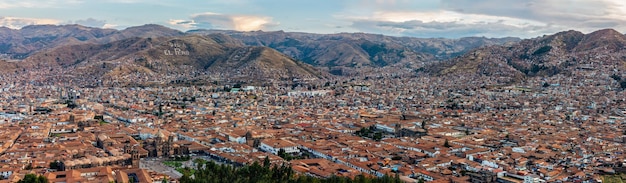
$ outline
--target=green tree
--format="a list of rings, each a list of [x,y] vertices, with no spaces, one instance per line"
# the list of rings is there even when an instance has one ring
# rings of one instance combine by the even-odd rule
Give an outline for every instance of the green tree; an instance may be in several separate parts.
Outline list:
[[[21,180],[17,182],[20,183],[48,183],[48,182],[47,178],[42,175],[40,176],[35,175],[37,174],[26,174],[24,178]]]
[[[297,178],[294,176],[294,172],[288,165],[284,164],[280,166],[275,166],[267,167],[255,162],[253,164],[240,167],[236,167],[224,164],[218,165],[211,161],[203,162],[193,174],[188,171],[183,171],[183,176],[180,180],[181,183],[200,182],[225,182],[229,183],[246,182],[277,183],[289,182],[298,183],[312,183],[327,182],[331,183],[335,182],[340,183],[348,183],[353,182],[366,183],[401,182],[398,176],[394,177],[387,176],[379,178],[368,178],[362,175],[358,176],[353,180],[346,177],[338,177],[336,176],[325,179],[323,179],[302,175]],[[190,176],[193,175],[193,180]]]
[[[449,143],[448,139],[446,139],[444,143],[444,146],[448,148],[451,147],[452,147]]]
[[[263,165],[265,168],[269,168],[270,167],[270,163],[269,156],[267,156],[264,158]]]
[[[378,141],[382,140],[382,133],[380,132],[376,132],[375,134],[374,132],[373,140]]]
[[[612,74],[610,77],[615,80],[618,81],[622,80],[621,79],[621,76],[620,76],[616,74]]]
[[[286,151],[282,148],[280,148],[277,154],[278,156],[284,159],[285,159],[287,154],[286,155]]]
[[[61,162],[57,161],[52,161],[54,162],[50,162],[49,167],[50,165],[50,169],[54,169],[59,170],[61,169]]]

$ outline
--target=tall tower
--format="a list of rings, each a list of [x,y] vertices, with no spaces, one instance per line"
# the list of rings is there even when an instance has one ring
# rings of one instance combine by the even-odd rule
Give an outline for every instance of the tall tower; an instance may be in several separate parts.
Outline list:
[[[139,165],[140,161],[140,157],[139,152],[136,148],[135,146],[131,152],[131,157],[132,167],[135,168],[140,168]]]
[[[170,135],[165,143],[163,144],[164,148],[163,147],[164,151],[164,155],[168,156],[172,156],[173,154],[173,137],[174,136]]]

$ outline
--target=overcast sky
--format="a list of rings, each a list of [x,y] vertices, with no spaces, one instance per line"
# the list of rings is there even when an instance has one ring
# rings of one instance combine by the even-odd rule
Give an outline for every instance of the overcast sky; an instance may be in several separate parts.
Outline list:
[[[622,0],[0,0],[0,25],[14,29],[33,24],[80,24],[88,26],[121,29],[132,26],[147,24],[159,24],[185,31],[192,29],[229,29],[245,31],[255,30],[326,33],[349,32],[365,32],[399,36],[456,38],[470,36],[502,37],[511,36],[527,38],[573,29],[587,33],[598,29],[611,28],[626,33],[626,1]]]

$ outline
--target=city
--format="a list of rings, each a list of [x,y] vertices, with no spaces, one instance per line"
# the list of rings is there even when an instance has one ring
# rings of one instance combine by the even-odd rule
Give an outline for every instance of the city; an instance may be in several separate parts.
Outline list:
[[[149,1],[141,0],[62,1],[52,0],[0,0],[0,183],[136,183],[195,182],[360,183],[622,183],[626,181],[626,23],[626,3],[618,0],[526,0],[431,0],[415,1],[397,0],[287,1],[216,0],[210,1],[176,0]]]

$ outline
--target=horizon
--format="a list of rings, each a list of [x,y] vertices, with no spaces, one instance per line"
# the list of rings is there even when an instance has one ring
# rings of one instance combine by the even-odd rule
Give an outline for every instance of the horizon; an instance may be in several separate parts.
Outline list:
[[[165,0],[157,2],[142,0],[110,0],[96,1],[74,0],[67,1],[49,0],[0,0],[0,26],[16,29],[29,25],[48,24],[56,25],[77,24],[89,27],[123,29],[136,25],[157,24],[185,32],[189,30],[206,29],[246,31],[275,31],[316,33],[320,34],[349,33],[367,33],[401,37],[436,38],[484,37],[497,38],[508,37],[531,38],[568,30],[575,30],[585,33],[608,28],[622,32],[626,32],[626,2],[615,0],[549,0],[545,1],[503,0],[430,0],[420,1],[398,0],[372,0],[320,1],[315,2],[303,1],[273,0],[265,1],[243,0],[199,2],[188,0],[181,1]]]
[[[611,28],[603,28],[586,32],[581,31],[572,29],[568,30],[562,30],[555,32],[547,34],[540,35],[533,37],[520,37],[510,36],[496,37],[476,36],[454,37],[420,37],[414,36],[394,35],[390,35],[378,33],[364,32],[348,32],[326,33],[321,33],[298,31],[274,30],[254,30],[244,31],[228,29],[208,29],[204,28],[184,30],[178,29],[165,25],[152,23],[140,25],[135,25],[126,27],[114,28],[104,28],[85,25],[74,23],[69,24],[36,24],[28,25],[18,28],[13,28],[4,26],[0,26],[0,28],[6,28],[14,30],[20,30],[26,27],[31,26],[70,26],[74,25],[86,27],[90,28],[105,29],[112,29],[120,31],[130,28],[137,27],[152,25],[162,26],[163,27],[179,31],[183,33],[188,33],[194,31],[200,31],[204,30],[209,31],[224,31],[247,32],[278,32],[295,33],[318,34],[322,35],[341,34],[363,34],[380,35],[394,37],[407,37],[411,38],[432,39],[450,39],[473,38],[478,38],[499,39],[510,38],[529,39],[538,38],[544,36],[556,34],[562,32],[572,31],[576,31],[580,32],[584,34],[589,34],[594,32],[608,29],[617,31],[621,34],[626,34],[618,30]]]

